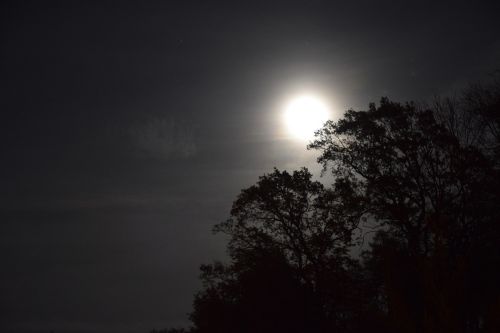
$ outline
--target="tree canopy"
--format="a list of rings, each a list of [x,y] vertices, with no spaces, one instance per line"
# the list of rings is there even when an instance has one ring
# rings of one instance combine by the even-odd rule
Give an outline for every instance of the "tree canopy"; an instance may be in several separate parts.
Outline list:
[[[473,86],[458,100],[440,100],[430,108],[413,103],[397,103],[383,97],[379,104],[370,104],[367,111],[348,110],[339,121],[329,121],[316,134],[316,139],[307,147],[321,152],[318,161],[335,179],[329,187],[315,180],[307,168],[290,172],[277,170],[261,177],[256,184],[242,191],[234,203],[228,220],[215,226],[215,231],[229,235],[228,251],[229,262],[201,266],[203,287],[195,297],[191,318],[193,332],[362,332],[368,331],[401,332],[492,332],[500,329],[500,227],[499,222],[500,184],[499,137],[500,91],[498,83],[487,86]],[[373,235],[369,246],[361,249],[356,244],[369,233]]]
[[[348,111],[338,123],[330,121],[318,133],[317,138],[309,147],[321,151],[319,162],[334,175],[336,182],[355,184],[367,212],[372,217],[378,232],[371,249],[365,254],[366,264],[378,277],[389,319],[399,331],[467,331],[466,327],[478,328],[484,324],[487,314],[477,314],[477,308],[486,307],[492,293],[491,306],[498,301],[498,289],[493,282],[499,278],[497,266],[499,262],[498,251],[499,228],[498,223],[498,171],[493,167],[496,162],[484,154],[479,147],[465,144],[437,118],[434,110],[418,108],[414,103],[398,104],[383,98],[378,106],[371,104],[368,111]],[[494,273],[485,278],[483,270]]]
[[[233,205],[230,219],[216,226],[215,230],[231,236],[228,247],[231,262],[228,266],[220,263],[202,266],[202,280],[206,289],[195,298],[195,309],[191,318],[201,332],[219,331],[302,332],[314,327],[322,330],[328,327],[339,327],[348,325],[345,318],[353,316],[358,309],[352,309],[353,300],[360,292],[353,289],[355,275],[354,268],[356,264],[348,254],[353,241],[353,230],[359,226],[359,204],[346,204],[342,199],[342,193],[333,189],[326,190],[321,183],[312,180],[312,176],[306,168],[290,173],[274,169],[273,173],[261,177],[256,185],[242,191]],[[216,310],[227,309],[234,320],[222,321],[230,326],[220,327],[220,315],[205,315]],[[345,293],[350,288],[353,293]]]

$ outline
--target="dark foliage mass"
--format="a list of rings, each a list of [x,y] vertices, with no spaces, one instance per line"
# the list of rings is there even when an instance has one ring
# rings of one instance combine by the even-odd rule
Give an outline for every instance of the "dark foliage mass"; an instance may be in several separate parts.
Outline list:
[[[460,99],[441,99],[429,108],[412,103],[400,104],[383,98],[379,105],[371,104],[367,111],[348,110],[342,120],[326,122],[308,148],[320,151],[319,163],[333,175],[333,184],[328,188],[315,180],[306,168],[291,173],[277,170],[261,177],[255,185],[242,191],[233,205],[230,219],[216,226],[215,230],[229,236],[228,252],[231,261],[201,266],[203,289],[195,296],[191,332],[271,332],[500,332],[500,220],[500,85],[496,82],[486,86],[476,85],[467,90]],[[360,240],[371,239],[369,246],[359,247]]]

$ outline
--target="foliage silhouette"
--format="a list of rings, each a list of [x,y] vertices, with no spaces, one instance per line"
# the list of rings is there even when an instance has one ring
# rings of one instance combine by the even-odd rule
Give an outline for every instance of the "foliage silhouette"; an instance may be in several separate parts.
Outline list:
[[[201,267],[204,290],[196,296],[194,310],[191,319],[200,332],[233,332],[237,331],[284,332],[324,331],[328,328],[349,328],[359,312],[362,289],[353,288],[357,276],[356,263],[348,254],[352,241],[353,230],[357,228],[359,206],[354,202],[347,204],[341,199],[342,191],[326,190],[321,183],[312,180],[312,175],[305,169],[291,173],[276,171],[260,178],[257,184],[243,191],[234,203],[229,220],[216,226],[215,230],[231,236],[228,248],[231,261],[230,266],[218,263]],[[221,322],[222,313],[230,314]],[[340,189],[347,194],[348,188]]]
[[[318,132],[317,139],[309,147],[321,151],[319,162],[331,170],[337,182],[352,183],[364,199],[365,210],[379,230],[379,234],[366,258],[372,271],[379,273],[380,288],[390,320],[398,331],[412,332],[459,331],[476,331],[494,321],[489,314],[477,309],[494,306],[498,299],[498,289],[492,282],[500,277],[494,266],[499,262],[498,251],[498,171],[494,167],[494,160],[489,159],[478,147],[462,144],[460,139],[436,120],[433,110],[420,110],[413,102],[402,105],[383,98],[378,108],[373,103],[367,112],[349,110],[342,119],[336,123],[330,121]],[[492,288],[483,288],[474,281],[483,275],[482,270],[490,271],[495,279],[481,278],[483,283]]]
[[[500,332],[500,204],[500,161],[499,144],[500,86],[496,81],[491,84],[471,86],[458,100],[443,99],[426,109],[413,103],[400,104],[383,97],[379,105],[370,104],[368,111],[347,111],[342,119],[326,123],[309,147],[320,152],[319,163],[333,175],[333,184],[328,188],[314,179],[306,168],[291,173],[276,170],[261,177],[255,185],[243,190],[234,203],[228,220],[216,226],[214,230],[229,236],[228,263],[217,262],[201,267],[202,290],[195,295],[191,332],[361,332],[372,331],[397,332]],[[369,233],[374,233],[370,244],[361,254],[355,245]]]

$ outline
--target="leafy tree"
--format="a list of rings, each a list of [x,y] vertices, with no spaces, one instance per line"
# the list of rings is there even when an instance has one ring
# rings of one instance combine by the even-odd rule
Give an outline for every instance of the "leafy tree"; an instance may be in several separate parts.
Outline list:
[[[219,263],[202,267],[203,291],[197,295],[192,320],[200,332],[242,332],[246,331],[273,332],[318,332],[333,328],[341,328],[346,332],[353,328],[354,319],[361,313],[360,309],[368,307],[363,297],[362,283],[354,284],[357,278],[356,265],[348,253],[353,241],[353,231],[359,226],[359,203],[344,201],[345,196],[353,195],[353,190],[343,185],[333,190],[326,190],[322,184],[312,180],[312,175],[305,169],[291,173],[276,171],[260,178],[256,185],[242,191],[231,211],[231,218],[214,229],[218,232],[222,232],[230,236],[228,249],[231,260],[230,266]]]
[[[347,251],[352,242],[352,230],[356,228],[359,220],[356,210],[346,205],[339,193],[325,190],[321,183],[312,180],[312,175],[305,169],[291,173],[276,170],[271,174],[261,177],[257,184],[243,191],[233,205],[230,219],[214,228],[218,232],[222,232],[230,236],[229,249],[231,255],[235,258],[249,249],[277,249],[283,253],[290,265],[296,269],[301,279],[313,288],[317,287],[319,276],[324,269],[341,269],[349,259]]]
[[[368,111],[348,111],[339,122],[329,121],[317,134],[317,138],[309,147],[321,151],[319,162],[332,171],[337,183],[349,184],[358,191],[358,196],[363,198],[363,208],[374,220],[380,231],[371,251],[367,256],[379,271],[382,293],[396,329],[407,331],[459,331],[468,326],[480,327],[483,315],[478,315],[475,305],[468,304],[476,286],[470,285],[471,278],[481,273],[473,268],[477,254],[484,253],[483,249],[497,249],[498,245],[491,235],[499,235],[495,211],[498,207],[498,200],[489,194],[499,192],[492,187],[498,178],[491,161],[474,146],[461,144],[459,138],[437,121],[432,110],[421,110],[414,103],[398,104],[383,98],[379,107],[372,103]]]
[[[478,83],[470,85],[459,97],[438,99],[434,104],[434,108],[437,119],[456,137],[460,140],[463,145],[475,147],[494,160],[496,168],[500,168],[500,72],[497,72],[492,81],[485,83]]]
[[[229,262],[201,266],[202,290],[195,296],[193,312],[190,317],[193,324],[192,333],[259,332],[361,332],[372,331],[397,332],[495,332],[500,330],[500,205],[500,161],[499,144],[500,84],[487,86],[472,86],[457,102],[449,100],[435,104],[432,109],[420,107],[413,103],[399,104],[383,98],[379,105],[370,104],[368,111],[347,111],[342,119],[326,123],[309,147],[321,151],[318,161],[335,177],[332,186],[327,188],[315,180],[306,168],[291,173],[277,170],[260,178],[256,184],[242,191],[234,203],[228,220],[217,225],[213,231],[228,235]],[[361,255],[352,255],[353,245],[371,231],[375,232],[370,245]]]

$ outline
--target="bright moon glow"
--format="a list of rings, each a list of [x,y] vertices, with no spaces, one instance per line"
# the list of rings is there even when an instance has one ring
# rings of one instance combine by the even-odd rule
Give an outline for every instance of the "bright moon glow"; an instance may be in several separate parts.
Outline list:
[[[324,123],[328,120],[330,113],[326,104],[319,98],[312,96],[302,96],[292,99],[291,101],[287,106],[284,114],[287,127],[291,135],[298,139],[306,141],[310,140],[314,138],[314,132],[322,127]]]

